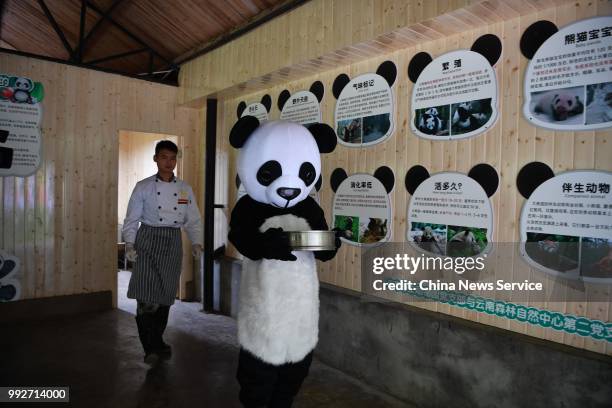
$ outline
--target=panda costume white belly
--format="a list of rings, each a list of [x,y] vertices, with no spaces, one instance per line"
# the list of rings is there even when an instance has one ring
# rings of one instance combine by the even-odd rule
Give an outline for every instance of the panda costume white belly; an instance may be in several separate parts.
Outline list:
[[[319,285],[314,254],[307,251],[293,251],[297,261],[285,261],[273,259],[252,260],[244,258],[240,290],[240,300],[238,316],[238,338],[241,346],[268,363],[275,365],[302,360],[315,347],[318,339],[319,297]],[[306,220],[292,215],[282,215],[267,219],[259,229],[262,233],[271,228],[281,228],[286,231],[302,231],[311,229]]]
[[[238,176],[247,193],[235,205],[230,219],[229,240],[244,257],[239,298],[238,327],[238,339],[241,347],[237,377],[241,386],[240,399],[245,407],[258,406],[289,407],[307,374],[318,339],[319,287],[315,259],[325,261],[334,257],[337,250],[312,252],[291,250],[283,231],[328,230],[323,210],[309,194],[321,174],[320,153],[332,152],[336,144],[336,135],[332,128],[324,124],[311,125],[308,129],[298,124],[281,121],[259,123],[255,117],[246,116],[239,120],[230,133],[231,146],[241,149],[238,161]]]

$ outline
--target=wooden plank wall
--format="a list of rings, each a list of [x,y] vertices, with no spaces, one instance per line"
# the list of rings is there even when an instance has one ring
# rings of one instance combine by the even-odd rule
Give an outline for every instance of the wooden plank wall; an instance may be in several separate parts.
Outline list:
[[[29,77],[44,84],[45,90],[42,125],[43,157],[40,169],[29,178],[5,177],[0,180],[0,247],[22,260],[21,279],[24,299],[112,290],[116,301],[117,250],[118,132],[122,130],[178,135],[182,142],[184,178],[193,185],[202,204],[203,193],[198,187],[203,181],[203,166],[199,161],[204,148],[202,135],[205,115],[201,110],[176,107],[177,88],[50,62],[0,53],[0,71]]]
[[[494,241],[499,242],[519,242],[519,216],[524,200],[516,190],[515,181],[518,171],[525,163],[535,160],[543,161],[557,172],[573,169],[593,169],[612,170],[612,131],[556,132],[535,128],[522,118],[523,78],[528,61],[519,53],[518,45],[523,30],[537,20],[548,19],[561,27],[574,21],[592,16],[610,14],[612,3],[604,2],[579,1],[491,25],[476,26],[473,30],[347,66],[255,93],[224,101],[220,108],[220,120],[218,132],[218,157],[217,184],[225,189],[218,190],[217,201],[228,204],[227,218],[236,199],[236,189],[234,184],[236,151],[229,146],[227,136],[236,119],[236,107],[240,101],[257,102],[265,92],[272,97],[271,119],[278,118],[280,113],[276,105],[277,96],[284,88],[292,92],[308,88],[317,79],[325,84],[325,96],[322,103],[323,122],[333,125],[333,114],[336,102],[331,90],[333,81],[338,74],[346,73],[352,78],[365,72],[374,72],[381,62],[388,59],[397,63],[398,77],[394,90],[396,97],[396,131],[387,141],[368,148],[358,149],[339,146],[332,155],[323,155],[324,184],[320,194],[321,202],[330,223],[332,196],[328,178],[335,167],[343,167],[348,173],[361,172],[371,173],[382,164],[392,167],[396,176],[396,186],[391,198],[394,208],[392,241],[405,241],[407,207],[410,197],[402,183],[407,169],[417,164],[423,165],[432,173],[442,171],[457,171],[465,173],[476,164],[486,162],[497,168],[501,178],[498,191],[492,198],[494,213]],[[412,134],[409,125],[410,98],[413,84],[407,78],[407,66],[412,56],[419,51],[427,51],[435,57],[451,50],[469,47],[477,37],[491,32],[503,39],[504,51],[495,68],[498,80],[500,118],[487,133],[465,140],[446,142],[427,141]],[[472,312],[441,304],[420,302],[413,305],[604,354],[612,355],[611,344],[507,320],[481,313]],[[345,244],[334,261],[320,264],[320,279],[325,282],[357,290],[361,290],[359,250]],[[529,302],[530,306],[588,317],[606,322],[610,321],[612,304],[608,302],[571,303]],[[512,273],[516,282],[534,273],[517,255],[500,261],[500,265]],[[349,41],[363,38],[361,31],[352,32],[352,26],[334,26],[334,35]],[[400,10],[383,15],[384,27],[404,24],[405,18]],[[345,13],[347,19],[368,18],[358,15],[360,1],[351,9],[333,9],[333,14]],[[332,2],[325,2],[323,17],[317,12],[307,18],[330,18]],[[249,55],[244,64],[267,66],[257,55]],[[226,225],[218,225],[218,239],[225,240]],[[303,33],[304,38],[316,38],[322,34],[308,31]],[[264,41],[263,37],[257,37],[249,42]],[[367,24],[369,35],[376,30]],[[234,250],[230,249],[230,255],[239,256]]]
[[[252,32],[208,53],[204,57],[196,59],[182,65],[179,80],[180,85],[179,104],[188,103],[220,90],[239,84],[252,78],[259,77],[279,68],[290,66],[358,42],[367,40],[397,28],[402,27],[434,17],[479,1],[473,0],[313,0],[261,26]]]

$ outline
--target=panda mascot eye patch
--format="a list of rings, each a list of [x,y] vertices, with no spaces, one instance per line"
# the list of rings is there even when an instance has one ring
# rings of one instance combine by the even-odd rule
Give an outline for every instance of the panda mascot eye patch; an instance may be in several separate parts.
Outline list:
[[[257,173],[257,181],[264,186],[268,186],[276,179],[282,175],[282,170],[281,165],[276,161],[272,160],[263,164],[259,169]]]
[[[314,167],[311,163],[308,162],[304,163],[300,166],[299,174],[299,177],[303,180],[306,185],[309,186],[314,182],[316,175],[316,171]]]

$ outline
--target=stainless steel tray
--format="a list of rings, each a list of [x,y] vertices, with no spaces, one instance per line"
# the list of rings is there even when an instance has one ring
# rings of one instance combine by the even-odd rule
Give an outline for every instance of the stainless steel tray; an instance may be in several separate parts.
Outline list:
[[[336,235],[335,231],[311,230],[309,231],[287,231],[285,232],[288,238],[289,245],[293,250],[314,251],[335,250],[335,239]]]

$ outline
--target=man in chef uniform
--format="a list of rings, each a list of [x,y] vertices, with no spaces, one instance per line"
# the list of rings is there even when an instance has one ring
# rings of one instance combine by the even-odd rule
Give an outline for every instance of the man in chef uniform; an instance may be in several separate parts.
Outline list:
[[[145,363],[154,364],[159,357],[169,357],[172,348],[163,342],[162,335],[167,325],[169,310],[174,301],[179,282],[182,257],[181,227],[184,227],[192,244],[193,257],[199,257],[202,250],[202,222],[192,189],[187,183],[175,177],[173,172],[176,166],[178,147],[172,141],[164,140],[157,143],[153,159],[158,166],[158,173],[137,183],[130,198],[122,232],[126,247],[126,258],[134,263],[134,268],[129,284],[127,297],[137,299],[137,314],[136,319],[139,335],[145,354]]]

